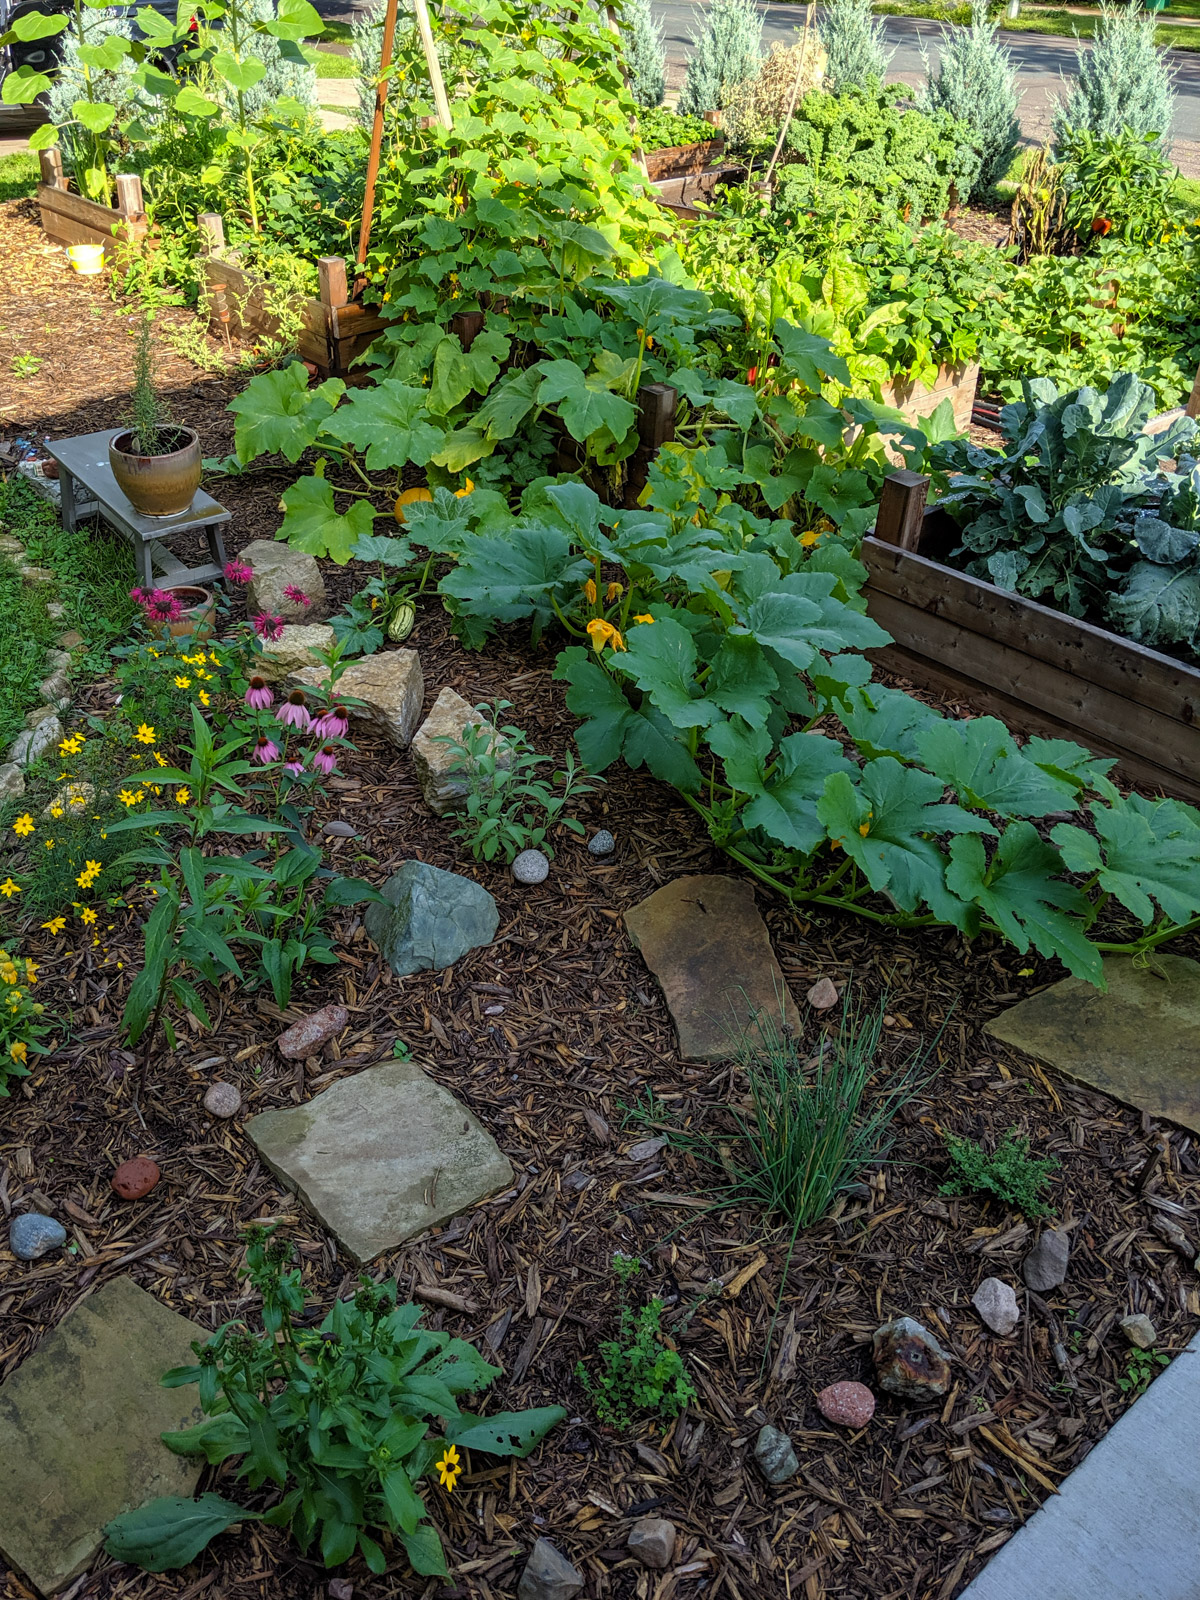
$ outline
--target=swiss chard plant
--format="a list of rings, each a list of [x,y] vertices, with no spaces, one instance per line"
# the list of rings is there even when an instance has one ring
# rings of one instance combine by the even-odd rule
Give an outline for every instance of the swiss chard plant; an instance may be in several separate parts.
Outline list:
[[[1089,387],[1060,394],[1047,378],[1025,383],[1025,399],[1002,408],[1001,425],[1006,447],[1000,451],[957,440],[936,445],[930,455],[946,486],[941,501],[962,525],[962,543],[949,557],[971,574],[1119,631],[1140,643],[1194,651],[1200,620],[1200,472],[1185,453],[1193,447],[1197,424],[1185,416],[1154,437],[1143,430],[1155,406],[1153,392],[1131,373],[1122,373],[1103,394]],[[1184,456],[1183,470],[1162,471],[1161,464]]]
[[[396,1304],[396,1284],[364,1282],[352,1299],[337,1301],[317,1327],[298,1324],[306,1301],[299,1270],[287,1266],[290,1249],[267,1228],[250,1232],[245,1274],[262,1297],[262,1331],[253,1331],[242,1321],[227,1323],[204,1344],[195,1343],[196,1364],[170,1370],[161,1381],[169,1388],[197,1385],[205,1419],[194,1427],[162,1435],[170,1450],[214,1464],[237,1460],[236,1474],[250,1489],[279,1491],[270,1509],[261,1514],[208,1494],[198,1502],[167,1497],[117,1517],[105,1530],[109,1554],[156,1572],[188,1564],[213,1537],[234,1522],[257,1518],[290,1530],[304,1554],[315,1544],[326,1567],[339,1566],[359,1552],[372,1574],[386,1571],[391,1541],[399,1545],[416,1574],[446,1577],[445,1554],[421,1487],[434,1476],[452,1494],[471,1450],[495,1457],[526,1457],[566,1413],[560,1405],[482,1416],[462,1408],[463,1398],[483,1392],[501,1373],[464,1340],[420,1326],[421,1308]]]

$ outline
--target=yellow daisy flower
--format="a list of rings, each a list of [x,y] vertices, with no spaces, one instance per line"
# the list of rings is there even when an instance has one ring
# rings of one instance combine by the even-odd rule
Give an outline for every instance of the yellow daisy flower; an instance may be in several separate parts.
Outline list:
[[[148,745],[153,745],[156,741],[156,736],[154,727],[143,723],[139,727],[135,736],[138,742]]]
[[[34,832],[36,824],[30,813],[26,813],[16,819],[13,825],[13,830],[19,837],[25,837]]]
[[[0,883],[0,894],[4,895],[6,899],[22,892],[21,887],[14,882],[10,876],[2,883]]]
[[[457,1481],[463,1470],[457,1449],[454,1445],[448,1445],[441,1459],[435,1463],[441,1485],[449,1491],[453,1491]]]
[[[65,916],[59,915],[42,924],[41,927],[53,934],[60,934],[66,926],[66,920]]]

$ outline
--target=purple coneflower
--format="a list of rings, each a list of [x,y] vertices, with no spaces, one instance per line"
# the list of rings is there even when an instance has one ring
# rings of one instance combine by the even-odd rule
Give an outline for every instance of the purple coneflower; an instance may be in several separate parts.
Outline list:
[[[267,710],[273,703],[273,694],[265,679],[260,676],[254,676],[250,680],[244,699],[246,705],[256,710]]]
[[[312,723],[312,731],[318,737],[324,739],[345,737],[348,730],[348,716],[345,706],[335,705],[324,712]]]
[[[247,564],[231,559],[225,564],[224,575],[228,581],[240,585],[247,585],[252,581],[254,576],[253,569]]]
[[[334,747],[326,745],[314,753],[313,764],[318,770],[327,776],[332,773],[336,766],[337,758],[337,752]]]
[[[252,625],[255,633],[266,642],[276,642],[281,638],[285,620],[280,616],[273,616],[262,612],[252,619]]]
[[[284,764],[284,770],[293,777],[297,777],[303,774],[304,770],[303,760],[297,757],[289,760]]]
[[[283,591],[285,597],[292,602],[306,608],[311,605],[311,600],[300,588],[293,584],[287,584]]]
[[[277,719],[284,725],[294,727],[303,731],[308,728],[311,720],[305,696],[302,690],[295,688],[281,705],[276,714]]]
[[[265,765],[271,764],[279,758],[280,752],[277,746],[268,738],[264,736],[257,738],[251,759]]]

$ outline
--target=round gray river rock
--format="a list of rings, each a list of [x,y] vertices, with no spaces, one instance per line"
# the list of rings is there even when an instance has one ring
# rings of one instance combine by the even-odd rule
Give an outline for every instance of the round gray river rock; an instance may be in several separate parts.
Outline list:
[[[609,830],[603,829],[596,832],[588,842],[587,849],[590,854],[596,857],[601,857],[609,855],[614,851],[616,840]]]
[[[545,881],[549,874],[550,868],[549,858],[541,851],[536,849],[526,849],[518,854],[512,863],[511,869],[514,880],[524,885],[535,885]]]

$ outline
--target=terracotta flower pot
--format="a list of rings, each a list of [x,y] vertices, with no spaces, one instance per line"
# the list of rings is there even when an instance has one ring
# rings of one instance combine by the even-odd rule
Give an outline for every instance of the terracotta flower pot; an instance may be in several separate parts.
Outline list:
[[[132,430],[119,434],[109,442],[109,461],[117,483],[137,512],[151,516],[177,515],[188,510],[199,486],[202,473],[202,458],[198,434],[190,428],[178,428],[173,430],[181,445],[165,454],[147,456],[132,452]]]
[[[216,614],[216,604],[213,592],[198,586],[178,585],[169,587],[167,592],[177,596],[185,608],[183,616],[175,623],[163,623],[161,630],[162,634],[177,637],[194,635],[197,640],[204,640],[212,635]]]

